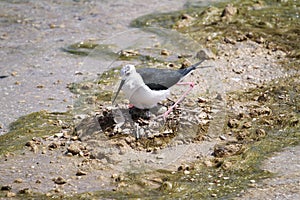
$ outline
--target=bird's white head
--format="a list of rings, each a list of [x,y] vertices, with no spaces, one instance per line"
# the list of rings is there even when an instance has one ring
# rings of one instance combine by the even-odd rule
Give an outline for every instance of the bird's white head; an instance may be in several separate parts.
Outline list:
[[[131,64],[129,64],[125,65],[121,70],[121,74],[120,72],[122,79],[124,79],[129,76],[133,73],[136,72],[135,66]]]

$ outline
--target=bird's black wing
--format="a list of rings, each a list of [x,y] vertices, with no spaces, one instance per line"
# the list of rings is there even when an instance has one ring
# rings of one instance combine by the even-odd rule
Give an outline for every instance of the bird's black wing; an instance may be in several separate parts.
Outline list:
[[[150,89],[155,90],[165,90],[171,87],[180,81],[181,79],[192,71],[196,69],[198,65],[200,65],[204,60],[201,61],[187,68],[176,70],[167,69],[147,68],[143,68],[137,69],[137,71],[142,77],[144,82]]]
[[[137,69],[137,71],[142,77],[144,82],[150,89],[155,90],[165,90],[171,87],[181,80],[182,76],[183,77],[181,73],[180,73],[176,70],[165,69],[147,68],[140,68],[142,69]]]

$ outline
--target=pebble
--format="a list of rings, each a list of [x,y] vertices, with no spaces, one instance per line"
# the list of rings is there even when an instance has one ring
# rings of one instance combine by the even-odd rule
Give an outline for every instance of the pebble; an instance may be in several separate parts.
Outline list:
[[[9,191],[13,188],[12,187],[11,185],[3,185],[5,186],[1,186],[1,190],[3,191],[6,190],[4,191]]]
[[[232,5],[233,4],[228,4],[223,11],[221,17],[227,17],[234,16],[237,12],[237,8]]]
[[[32,192],[33,191],[28,188],[23,188],[25,189],[21,189],[18,193],[23,194],[31,194]]]
[[[171,190],[173,187],[172,183],[168,181],[164,181],[161,186],[160,189],[165,191],[166,190]]]
[[[161,50],[161,55],[165,55],[166,56],[170,55],[169,51],[165,49]]]
[[[67,183],[67,181],[62,177],[58,177],[53,179],[51,180],[53,180],[55,184],[57,184],[61,185]]]
[[[222,135],[218,137],[222,140],[227,140],[227,138],[223,135]]]
[[[87,175],[87,172],[80,170],[78,170],[76,174],[76,176],[80,176]]]
[[[76,143],[71,143],[73,144],[69,144],[71,145],[67,148],[68,152],[74,154],[72,155],[76,155],[80,153],[81,152],[80,145],[79,145]]]
[[[186,175],[189,175],[190,173],[190,171],[186,170],[185,169],[183,173]]]
[[[12,192],[11,193],[10,191],[6,193],[6,197],[11,198],[11,197],[15,197],[16,195],[16,193]]]
[[[217,197],[217,194],[213,193],[212,195],[211,193],[211,197]]]
[[[14,183],[22,183],[23,181],[23,179],[19,178],[18,178],[14,180]]]
[[[202,60],[215,59],[216,57],[216,56],[210,49],[204,48],[202,49],[201,49],[197,52],[196,57],[197,58],[200,60]]]
[[[246,128],[247,129],[251,127],[252,126],[251,122],[245,122],[242,127],[242,128]]]

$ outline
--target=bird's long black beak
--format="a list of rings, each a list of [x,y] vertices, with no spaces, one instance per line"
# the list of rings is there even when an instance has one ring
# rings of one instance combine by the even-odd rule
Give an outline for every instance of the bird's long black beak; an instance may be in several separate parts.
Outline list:
[[[113,105],[119,93],[122,88],[123,84],[124,86],[125,80],[121,80],[120,84],[117,91],[115,96],[112,102]]]

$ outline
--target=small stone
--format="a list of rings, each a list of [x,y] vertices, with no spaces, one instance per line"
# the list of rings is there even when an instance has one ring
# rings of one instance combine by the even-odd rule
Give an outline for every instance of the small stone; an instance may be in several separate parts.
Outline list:
[[[256,133],[259,137],[263,137],[266,136],[266,133],[264,129],[258,129],[257,128]]]
[[[247,129],[251,127],[252,126],[251,122],[245,122],[242,127],[242,128],[246,128]]]
[[[87,175],[87,172],[80,170],[78,170],[76,174],[76,176],[80,176]]]
[[[223,135],[222,135],[218,137],[222,140],[226,140],[227,138]]]
[[[204,60],[215,59],[216,57],[216,56],[210,49],[204,48],[202,49],[201,49],[197,52],[196,57],[197,58],[200,60]]]
[[[167,108],[163,106],[162,107],[161,106],[157,112],[158,115],[160,115],[166,112],[167,110]]]
[[[236,44],[236,43],[233,39],[226,37],[224,38],[224,42],[231,44]]]
[[[198,103],[207,103],[208,101],[208,100],[202,97],[199,97],[197,100]]]
[[[80,153],[81,152],[80,145],[79,145],[76,143],[71,143],[73,144],[69,144],[71,145],[67,148],[68,152],[73,153],[71,154],[76,155]]]
[[[3,185],[5,186],[1,186],[1,190],[4,191],[9,191],[13,188],[12,187],[11,185]]]
[[[15,197],[17,195],[13,192],[10,192],[10,191],[6,193],[6,197],[11,198],[11,197]]]
[[[166,56],[170,55],[169,51],[165,49],[161,50],[161,55],[165,55]]]
[[[172,183],[168,181],[164,181],[161,186],[160,189],[164,191],[167,191],[172,189],[173,187]]]
[[[48,145],[49,150],[52,150],[57,148],[61,145],[60,144],[59,142],[53,142]]]
[[[211,197],[217,197],[217,194],[213,193],[212,195],[211,193]]]
[[[237,128],[239,124],[237,119],[229,119],[228,124],[227,122],[228,127],[233,128]]]
[[[40,184],[41,182],[42,181],[38,179],[38,181],[37,179],[35,183]]]
[[[62,177],[58,177],[53,179],[51,180],[53,180],[55,184],[57,184],[61,185],[67,183],[67,181]]]
[[[19,178],[18,178],[14,180],[14,183],[22,183],[23,181],[23,179]]]
[[[189,175],[190,173],[190,171],[186,170],[185,169],[183,173],[186,175]]]
[[[46,87],[43,85],[37,85],[36,87],[41,89],[42,88]]]
[[[237,12],[237,8],[232,5],[233,4],[228,4],[223,11],[221,17],[229,17],[234,16]]]
[[[83,75],[83,72],[79,71],[75,71],[75,75]]]
[[[245,71],[244,70],[243,68],[235,68],[231,70],[237,74],[241,74]]]
[[[22,189],[17,193],[22,194],[31,194],[32,192],[33,191],[28,188],[23,188],[25,189]]]
[[[11,73],[11,76],[17,76],[18,73],[14,71],[14,72]]]
[[[59,138],[63,137],[64,133],[61,132],[59,133],[54,134],[54,136]]]

